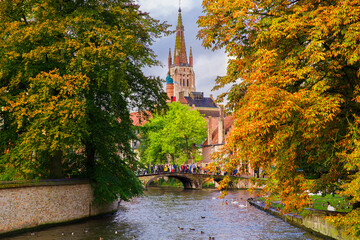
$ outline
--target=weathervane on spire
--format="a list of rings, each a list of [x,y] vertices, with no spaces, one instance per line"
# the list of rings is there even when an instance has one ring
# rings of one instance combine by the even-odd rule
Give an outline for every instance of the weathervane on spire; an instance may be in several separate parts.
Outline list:
[[[181,0],[179,0],[179,12],[181,12]]]

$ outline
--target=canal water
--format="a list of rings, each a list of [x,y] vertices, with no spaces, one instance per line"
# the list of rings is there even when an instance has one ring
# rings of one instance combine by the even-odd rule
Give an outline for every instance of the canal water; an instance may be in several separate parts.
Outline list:
[[[317,240],[321,239],[306,232],[251,206],[247,206],[246,201],[251,195],[245,190],[230,191],[226,201],[217,198],[219,192],[215,190],[187,190],[172,188],[149,188],[145,196],[137,198],[130,202],[123,202],[115,214],[75,224],[49,228],[45,230],[20,235],[6,239],[17,240],[30,240],[34,239],[41,240],[98,240],[102,238],[103,240],[128,239],[159,240],[207,240],[212,237],[217,240],[297,240]]]

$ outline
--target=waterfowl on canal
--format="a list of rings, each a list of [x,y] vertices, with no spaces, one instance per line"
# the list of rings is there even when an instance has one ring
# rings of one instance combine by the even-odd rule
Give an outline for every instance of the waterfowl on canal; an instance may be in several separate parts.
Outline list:
[[[195,229],[194,228],[190,228],[190,231],[195,231]]]
[[[327,211],[335,211],[335,208],[332,206],[331,205],[329,202],[327,202],[328,206],[327,207]]]
[[[206,216],[201,216],[202,219],[206,218],[204,217]]]
[[[178,227],[179,230],[184,230],[184,228]]]
[[[248,201],[245,201],[245,205],[241,204],[237,205],[241,208],[247,208],[248,207],[247,202]]]
[[[200,234],[204,234],[205,232],[204,231],[200,231]]]

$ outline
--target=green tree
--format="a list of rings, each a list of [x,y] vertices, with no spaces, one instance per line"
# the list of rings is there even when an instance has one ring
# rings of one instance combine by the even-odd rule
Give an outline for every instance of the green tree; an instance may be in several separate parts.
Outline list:
[[[135,138],[129,114],[130,110],[153,110],[165,105],[166,96],[163,92],[160,79],[144,76],[141,68],[158,64],[154,54],[150,47],[155,38],[167,33],[167,25],[152,18],[146,13],[141,12],[138,6],[130,0],[108,1],[86,0],[73,1],[41,0],[0,0],[0,129],[0,178],[4,180],[63,177],[67,175],[87,177],[93,180],[95,195],[99,201],[111,201],[119,196],[126,200],[140,193],[142,189],[141,184],[133,173],[138,164],[130,147],[130,140]]]
[[[256,168],[260,167],[266,170],[270,180],[265,191],[278,194],[285,205],[284,211],[296,210],[307,206],[311,202],[304,190],[320,191],[333,193],[337,192],[347,197],[356,206],[360,199],[359,145],[360,101],[359,93],[360,85],[359,77],[360,61],[359,29],[360,25],[359,16],[360,6],[357,0],[334,1],[322,0],[297,1],[269,0],[220,1],[204,0],[203,4],[205,16],[201,17],[198,22],[201,28],[199,35],[203,40],[204,46],[211,48],[225,48],[230,57],[226,76],[217,79],[217,89],[233,83],[228,95],[229,107],[235,111],[236,123],[222,155],[221,165],[228,170],[241,163],[249,163]],[[342,223],[350,225],[349,232],[360,234],[360,210],[355,208],[352,213],[342,219]]]
[[[174,102],[169,105],[169,110],[166,112],[162,112],[159,114],[155,114],[141,129],[141,143],[140,158],[142,162],[154,164],[161,163],[166,163],[170,160],[172,163],[181,164],[189,161],[194,162],[201,160],[202,156],[197,145],[202,144],[207,134],[207,125],[205,120],[198,111],[190,109],[188,106],[180,104],[179,102]]]

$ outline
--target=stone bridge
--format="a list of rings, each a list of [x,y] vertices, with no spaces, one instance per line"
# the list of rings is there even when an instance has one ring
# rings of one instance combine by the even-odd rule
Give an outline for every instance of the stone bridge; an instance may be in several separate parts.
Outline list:
[[[138,177],[145,187],[147,190],[147,188],[151,182],[159,178],[165,177],[178,179],[183,183],[184,189],[201,189],[207,178],[212,177],[215,183],[215,185],[225,177],[222,175],[218,175],[196,174],[189,173],[171,172],[163,172],[163,173],[143,175],[139,175]],[[250,181],[250,177],[244,177],[230,176],[230,181],[229,188],[245,189],[252,188],[259,189],[263,188],[265,184],[265,179],[263,184],[260,186],[255,185],[254,183]]]

